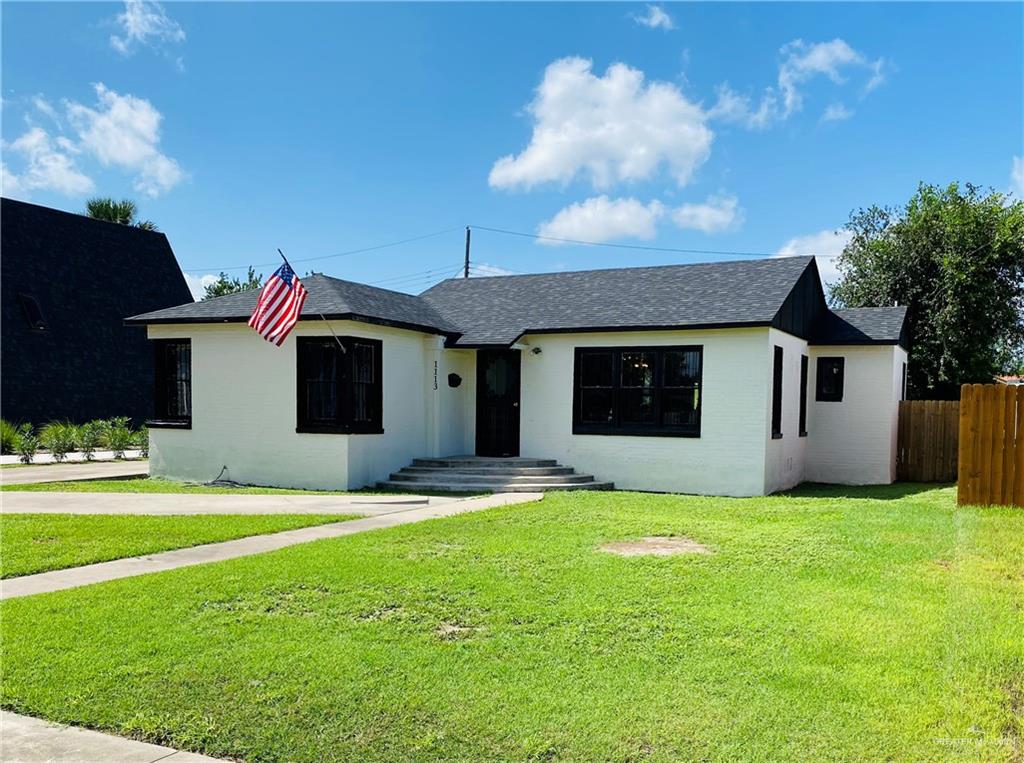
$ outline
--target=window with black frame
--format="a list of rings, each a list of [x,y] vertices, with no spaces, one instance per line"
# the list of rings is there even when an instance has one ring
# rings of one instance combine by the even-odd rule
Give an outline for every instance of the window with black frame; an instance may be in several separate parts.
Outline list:
[[[576,348],[575,358],[573,434],[590,434],[698,437],[700,433],[702,346],[674,346],[670,347],[614,347]]]
[[[297,337],[297,432],[317,433],[369,434],[382,432],[382,343],[378,340],[350,337]]]
[[[816,384],[816,401],[825,402],[842,402],[844,389],[844,371],[845,359],[841,357],[819,357],[817,361]]]
[[[154,419],[147,423],[153,427],[190,427],[192,422],[191,399],[191,341],[187,339],[154,339],[154,365],[155,379],[154,400],[155,404]]]

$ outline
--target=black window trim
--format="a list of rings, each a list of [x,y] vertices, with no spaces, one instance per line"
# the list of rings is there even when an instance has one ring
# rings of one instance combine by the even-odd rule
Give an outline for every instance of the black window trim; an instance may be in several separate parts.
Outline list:
[[[190,430],[192,426],[193,415],[191,394],[192,384],[192,357],[191,348],[192,342],[190,337],[162,337],[152,340],[154,349],[154,416],[145,422],[146,427],[160,429],[175,429]],[[189,415],[182,417],[174,417],[167,415],[165,411],[161,410],[161,401],[163,397],[162,387],[163,383],[161,361],[162,353],[161,349],[169,344],[186,344],[189,348]]]
[[[295,365],[296,369],[296,433],[311,434],[341,434],[348,435],[383,434],[383,407],[382,340],[358,336],[304,335],[296,337]],[[342,421],[337,424],[310,423],[304,420],[305,401],[303,387],[302,346],[313,342],[322,343],[326,341],[333,343],[340,341],[345,348],[344,358],[352,358],[353,344],[364,344],[374,347],[374,380],[372,388],[376,415],[370,422],[352,423],[351,418],[351,388],[354,383],[350,377],[347,384],[338,383],[339,405],[344,412]]]
[[[799,437],[808,437],[807,424],[808,400],[809,372],[809,356],[805,354],[801,354],[800,381],[800,402],[798,432]]]
[[[577,435],[628,436],[701,438],[703,395],[703,345],[624,345],[620,346],[576,346],[574,351],[572,434]],[[621,426],[618,422],[620,406],[616,406],[616,424],[590,423],[581,421],[581,388],[580,367],[582,355],[588,353],[611,353],[613,357],[613,384],[611,388],[617,397],[622,388],[620,374],[622,354],[630,352],[651,352],[656,354],[655,378],[660,383],[650,389],[655,390],[655,419],[661,420],[661,391],[665,389],[663,379],[664,353],[673,352],[697,352],[699,357],[699,371],[696,377],[696,387],[699,393],[696,411],[696,425],[684,427],[666,427],[659,424]]]
[[[778,345],[774,345],[773,358],[772,393],[771,426],[771,437],[773,439],[782,439],[783,409],[784,357],[784,349]]]
[[[815,402],[842,402],[845,390],[845,356],[818,356],[816,365],[815,396]],[[839,369],[839,389],[837,393],[827,393],[822,390],[823,368],[826,364],[836,362]]]

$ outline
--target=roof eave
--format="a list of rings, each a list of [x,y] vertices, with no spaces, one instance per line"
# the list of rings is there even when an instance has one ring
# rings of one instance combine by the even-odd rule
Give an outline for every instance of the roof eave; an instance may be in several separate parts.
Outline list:
[[[317,317],[327,320],[346,320],[415,331],[442,336],[448,338],[461,336],[459,332],[434,326],[398,321],[353,313],[325,313],[312,317],[302,316],[298,322],[315,321]],[[147,318],[143,315],[126,318],[123,323],[128,326],[222,324],[247,323],[249,318],[244,316],[226,317],[169,317]]]

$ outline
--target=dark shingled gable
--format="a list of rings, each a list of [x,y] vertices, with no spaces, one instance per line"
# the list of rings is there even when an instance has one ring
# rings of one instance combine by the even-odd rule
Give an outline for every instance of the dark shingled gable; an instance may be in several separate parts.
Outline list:
[[[813,258],[795,257],[727,262],[447,280],[420,295],[463,331],[455,346],[508,345],[525,333],[619,329],[720,327],[770,324]]]
[[[4,419],[36,423],[65,419],[78,421],[124,415],[138,422],[152,415],[152,350],[143,328],[124,326],[123,316],[191,301],[191,295],[165,235],[5,198],[0,201],[0,324],[2,336],[0,343],[0,402]],[[31,330],[18,295],[33,295],[48,326],[46,331]]]
[[[309,293],[300,317],[305,320],[324,318],[364,320],[372,323],[424,330],[430,333],[446,334],[457,333],[457,329],[428,303],[416,296],[334,278],[318,274],[300,278]],[[259,290],[252,290],[134,316],[126,320],[130,324],[157,324],[211,322],[247,322],[256,306]]]

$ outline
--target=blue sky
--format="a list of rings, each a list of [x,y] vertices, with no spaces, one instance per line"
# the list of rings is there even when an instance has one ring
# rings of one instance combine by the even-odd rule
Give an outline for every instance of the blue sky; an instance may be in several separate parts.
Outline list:
[[[575,239],[657,247],[746,252],[835,254],[843,239],[832,234],[856,207],[904,202],[920,182],[968,181],[1024,196],[1024,4],[583,4],[407,4],[149,3],[2,3],[3,193],[76,212],[91,195],[129,196],[167,234],[184,270],[196,280],[222,269],[274,262],[280,246],[299,269],[416,292],[458,269],[466,224]],[[527,272],[715,260],[722,257],[563,244],[476,230],[472,247],[478,272]],[[303,260],[440,232],[445,233],[404,245],[343,257]]]

